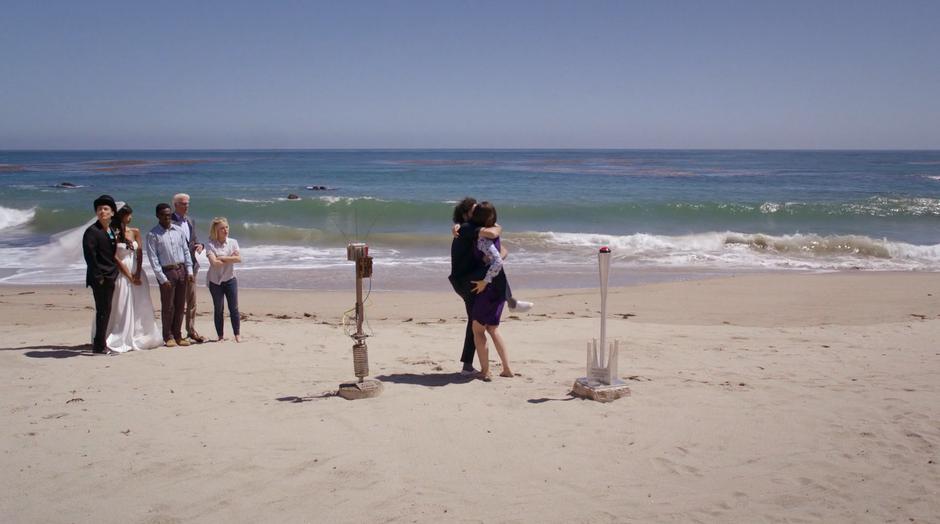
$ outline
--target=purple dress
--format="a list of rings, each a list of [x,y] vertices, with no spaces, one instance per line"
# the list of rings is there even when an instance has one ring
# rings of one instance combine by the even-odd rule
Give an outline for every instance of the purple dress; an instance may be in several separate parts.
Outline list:
[[[495,277],[502,272],[502,260],[499,255],[500,245],[499,237],[492,241],[480,238],[477,242],[473,255],[479,260],[486,260],[487,256],[491,259],[485,263],[489,268],[486,279],[489,283],[482,293],[475,295],[471,315],[471,319],[485,325],[499,325],[503,308],[506,301],[505,290],[496,285],[494,281]],[[480,247],[489,248],[487,254]]]

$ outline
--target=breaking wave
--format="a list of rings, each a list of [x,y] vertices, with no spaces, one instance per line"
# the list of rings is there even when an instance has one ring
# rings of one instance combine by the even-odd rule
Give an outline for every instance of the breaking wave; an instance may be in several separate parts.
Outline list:
[[[0,230],[11,228],[28,223],[35,217],[35,208],[23,210],[19,209],[0,207]]]

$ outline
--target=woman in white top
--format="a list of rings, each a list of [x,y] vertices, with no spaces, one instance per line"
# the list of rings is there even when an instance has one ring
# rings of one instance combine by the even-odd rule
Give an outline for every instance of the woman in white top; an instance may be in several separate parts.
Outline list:
[[[223,331],[224,322],[223,313],[223,297],[227,302],[235,341],[240,343],[240,320],[238,308],[237,287],[237,280],[235,276],[234,264],[242,262],[237,241],[228,237],[229,229],[229,223],[225,217],[215,217],[211,223],[209,235],[209,242],[206,246],[206,251],[210,266],[207,273],[207,285],[213,300],[214,310],[214,322],[219,341],[224,340]]]

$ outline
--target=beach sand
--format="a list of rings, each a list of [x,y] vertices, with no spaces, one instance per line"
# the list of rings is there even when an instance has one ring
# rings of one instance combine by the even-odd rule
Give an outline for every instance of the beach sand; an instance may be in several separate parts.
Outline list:
[[[835,274],[769,274],[644,285],[610,290],[608,335],[623,340],[620,369],[633,394],[608,405],[569,397],[572,381],[584,375],[585,343],[598,332],[599,295],[595,290],[546,290],[518,294],[537,303],[529,314],[506,315],[502,328],[517,377],[485,383],[456,375],[463,333],[462,302],[452,293],[373,292],[368,307],[370,373],[385,383],[384,393],[375,399],[347,401],[333,395],[339,383],[353,379],[351,342],[340,325],[343,311],[353,305],[353,293],[241,289],[243,344],[229,342],[93,357],[86,346],[93,313],[90,291],[80,287],[0,287],[0,408],[2,412],[1,522],[939,522],[940,508],[940,274],[839,273]],[[213,333],[209,293],[201,287],[199,327],[205,336]]]

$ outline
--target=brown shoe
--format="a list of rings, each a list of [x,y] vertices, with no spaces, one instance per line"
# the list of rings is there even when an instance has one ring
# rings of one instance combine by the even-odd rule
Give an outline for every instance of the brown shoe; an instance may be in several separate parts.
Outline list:
[[[174,339],[170,339],[165,341],[165,346],[168,347],[175,347],[178,345],[176,341]]]
[[[177,345],[184,347],[189,346],[192,344],[186,339],[176,340]]]
[[[191,332],[188,336],[188,338],[195,342],[200,344],[205,342],[206,341],[205,337],[202,336],[195,332]]]

